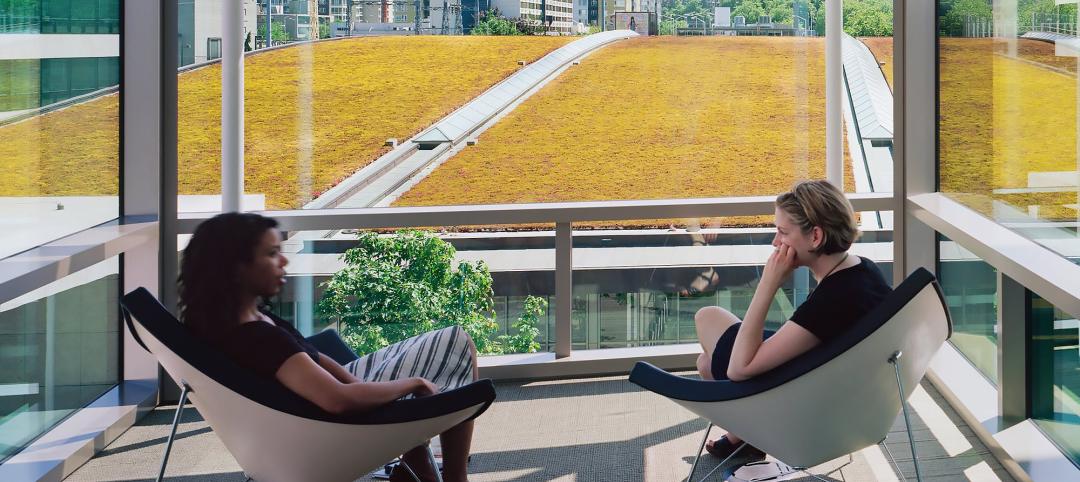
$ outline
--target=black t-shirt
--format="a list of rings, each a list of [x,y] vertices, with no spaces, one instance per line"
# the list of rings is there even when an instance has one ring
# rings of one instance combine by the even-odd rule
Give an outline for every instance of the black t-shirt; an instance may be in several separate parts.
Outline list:
[[[880,303],[891,290],[875,263],[868,259],[860,257],[860,264],[833,273],[825,278],[795,311],[790,320],[811,332],[823,343],[833,339],[852,326],[861,318]]]
[[[239,365],[261,376],[274,378],[278,369],[292,355],[303,352],[307,354],[318,363],[318,351],[289,323],[269,313],[264,313],[275,323],[271,324],[261,320],[243,323],[225,332],[217,344],[220,349],[232,360]]]

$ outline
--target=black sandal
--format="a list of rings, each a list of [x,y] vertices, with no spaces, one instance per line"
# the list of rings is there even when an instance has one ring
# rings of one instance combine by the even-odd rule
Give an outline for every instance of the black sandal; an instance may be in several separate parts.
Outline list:
[[[722,436],[711,444],[706,444],[705,448],[710,454],[723,460],[736,455],[740,460],[747,459],[752,461],[763,460],[766,458],[766,453],[748,443],[742,442],[737,444],[733,443],[725,436]]]

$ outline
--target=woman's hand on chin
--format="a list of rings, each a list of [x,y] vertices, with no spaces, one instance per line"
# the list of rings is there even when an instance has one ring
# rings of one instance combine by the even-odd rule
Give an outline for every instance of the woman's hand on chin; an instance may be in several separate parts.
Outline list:
[[[778,289],[793,271],[797,267],[796,260],[796,253],[795,249],[785,244],[780,244],[769,257],[762,274],[761,283],[768,284],[774,288]]]

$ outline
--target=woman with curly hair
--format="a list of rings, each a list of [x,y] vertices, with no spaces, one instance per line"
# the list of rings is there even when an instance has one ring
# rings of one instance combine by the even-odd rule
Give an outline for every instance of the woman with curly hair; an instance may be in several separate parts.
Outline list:
[[[426,396],[470,383],[478,378],[475,346],[464,330],[457,326],[423,334],[390,346],[343,366],[317,351],[289,323],[260,308],[266,299],[279,293],[285,282],[287,260],[282,253],[281,236],[273,219],[250,213],[229,213],[216,216],[199,225],[183,253],[179,281],[180,314],[184,323],[194,334],[221,350],[232,360],[257,376],[273,378],[289,389],[328,412],[336,414],[368,410],[406,396]],[[446,481],[465,481],[474,422],[466,421],[441,434],[444,454],[444,476]],[[402,459],[424,480],[435,480],[435,472],[428,460],[425,446],[406,451]],[[391,480],[411,480],[403,471],[395,471]]]

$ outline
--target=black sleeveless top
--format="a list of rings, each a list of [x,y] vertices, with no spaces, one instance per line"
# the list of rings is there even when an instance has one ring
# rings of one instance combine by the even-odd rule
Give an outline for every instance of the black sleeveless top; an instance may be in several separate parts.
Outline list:
[[[855,266],[835,272],[823,279],[810,295],[793,313],[791,320],[812,333],[823,343],[829,341],[848,329],[882,301],[891,290],[874,261],[860,257],[860,263]]]

